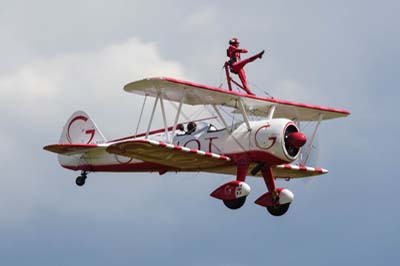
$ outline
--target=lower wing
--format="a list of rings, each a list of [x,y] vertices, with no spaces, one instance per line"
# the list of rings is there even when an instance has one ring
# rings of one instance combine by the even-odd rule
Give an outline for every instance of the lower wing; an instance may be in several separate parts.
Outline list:
[[[120,155],[172,167],[183,170],[200,170],[229,164],[232,160],[226,156],[185,147],[152,140],[141,139],[139,140],[134,140],[121,142],[113,144],[105,149],[109,153]]]
[[[320,175],[328,173],[328,170],[322,168],[318,168],[306,166],[298,165],[285,164],[283,165],[279,165],[274,167],[273,170],[275,177],[280,178],[300,178],[313,176]]]

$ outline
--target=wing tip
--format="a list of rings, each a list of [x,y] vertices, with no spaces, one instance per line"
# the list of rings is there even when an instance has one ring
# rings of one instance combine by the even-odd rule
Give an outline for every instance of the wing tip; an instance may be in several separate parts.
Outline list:
[[[44,150],[58,154],[67,154],[73,152],[75,152],[81,150],[95,148],[103,146],[102,144],[51,144],[43,147],[43,151]]]
[[[326,169],[318,167],[313,167],[301,165],[284,164],[282,165],[278,165],[275,167],[279,169],[294,170],[308,172],[314,172],[322,174],[327,174],[329,171]]]
[[[58,144],[48,144],[50,145],[43,146],[42,149],[48,151],[50,151],[51,153],[52,149],[51,151],[52,147],[53,147]]]

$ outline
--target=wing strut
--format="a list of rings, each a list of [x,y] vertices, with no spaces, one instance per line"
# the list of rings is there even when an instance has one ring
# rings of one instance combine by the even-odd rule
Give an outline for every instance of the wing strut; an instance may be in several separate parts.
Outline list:
[[[157,104],[159,99],[159,95],[157,94],[153,107],[151,116],[149,122],[145,137],[145,139],[148,139],[149,134],[151,126],[154,116]]]
[[[240,112],[241,110],[242,115],[247,127],[248,131],[251,131],[251,128],[249,122],[248,116],[242,101],[240,98],[238,101]]]
[[[271,106],[268,111],[267,115],[267,119],[270,120],[272,119],[275,111],[276,107],[275,105],[271,105]]]
[[[216,105],[212,105],[214,109],[221,121],[222,121],[224,125],[227,130],[232,131],[228,129],[230,128],[229,127],[225,120],[221,114],[219,110]]]
[[[170,137],[169,139],[168,127],[166,119],[165,108],[164,109],[163,95],[161,91],[160,98],[160,102],[162,114],[164,126],[166,138],[166,141],[169,142]]]
[[[304,158],[301,163],[303,165],[305,165],[306,164],[308,160],[312,150],[312,146],[315,139],[316,134],[319,128],[319,126],[321,122],[323,119],[323,114],[321,113],[320,112],[319,117],[317,123],[314,130],[313,134],[309,143],[307,147],[307,151]]]
[[[158,101],[160,101],[160,104],[162,115],[163,120],[166,139],[167,144],[168,143],[172,143],[173,137],[175,133],[179,117],[181,113],[182,105],[183,105],[184,97],[181,98],[177,112],[172,130],[172,135],[171,137],[169,133],[170,127],[168,127],[167,122],[165,109],[163,92],[162,91],[157,94],[153,107],[151,115],[147,129],[145,136],[145,140],[146,138],[147,140],[150,133],[150,130],[154,116]]]
[[[173,127],[171,139],[171,144],[173,140],[173,137],[175,134],[176,129],[179,118],[181,111],[183,103],[184,97],[182,97],[179,103],[179,105],[175,119]]]

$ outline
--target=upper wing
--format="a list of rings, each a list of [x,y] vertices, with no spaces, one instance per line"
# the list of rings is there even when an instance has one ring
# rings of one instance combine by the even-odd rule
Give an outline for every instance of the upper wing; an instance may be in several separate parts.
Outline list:
[[[220,166],[228,163],[232,160],[229,157],[225,156],[184,147],[157,141],[144,139],[133,140],[111,144],[106,150],[107,152],[128,157],[132,157],[141,160],[155,163],[173,167],[177,169],[192,170],[197,170]]]
[[[84,153],[90,151],[98,150],[99,149],[103,149],[103,150],[109,145],[105,144],[51,144],[53,145],[48,145],[42,148],[45,150],[59,154],[64,155],[71,155],[80,153]]]
[[[275,106],[275,110],[274,117],[286,118],[301,121],[316,121],[320,119],[321,114],[323,119],[330,119],[344,117],[350,114],[348,111],[339,109],[305,104],[270,98],[260,97],[213,87],[203,85],[169,78],[151,78],[137,81],[128,84],[124,86],[124,90],[132,93],[151,96],[155,97],[162,93],[164,99],[179,102],[183,99],[183,103],[193,105],[210,104],[228,106],[233,108],[237,108],[239,99],[242,102],[247,111],[256,116],[265,116],[271,106]]]

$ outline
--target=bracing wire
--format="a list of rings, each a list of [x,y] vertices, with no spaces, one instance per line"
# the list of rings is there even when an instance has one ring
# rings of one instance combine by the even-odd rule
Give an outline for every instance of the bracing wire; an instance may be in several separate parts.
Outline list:
[[[225,114],[231,118],[229,119],[233,119],[234,117],[234,115],[233,115],[227,111],[223,108],[220,108],[221,111]]]
[[[190,115],[186,115],[182,110],[181,115],[187,120],[185,121],[190,121],[199,116],[204,110],[202,108],[199,108],[195,109]],[[178,108],[174,102],[170,101],[169,102],[177,111],[178,109]]]
[[[220,71],[219,75],[220,79],[219,80],[219,84],[218,88],[222,88],[223,84],[224,86],[225,80],[223,76],[224,66],[223,66]]]
[[[175,108],[176,112],[178,109],[177,105],[173,102],[171,101],[167,101]],[[181,115],[187,120],[190,118],[182,111],[181,110]]]
[[[250,82],[249,83],[250,85],[260,92],[262,92],[266,95],[271,98],[275,98],[269,93],[268,92],[268,91],[262,89],[255,84]]]

